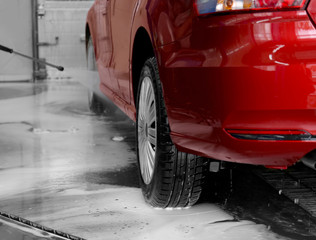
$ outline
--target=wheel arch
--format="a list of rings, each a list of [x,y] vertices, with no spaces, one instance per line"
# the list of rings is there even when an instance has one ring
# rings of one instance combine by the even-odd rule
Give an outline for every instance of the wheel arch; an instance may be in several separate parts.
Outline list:
[[[94,29],[90,27],[90,25],[92,23],[87,22],[85,28],[85,42],[86,52],[87,54],[89,40],[91,37],[93,45],[96,58],[98,57],[97,45],[95,39],[95,34],[93,30]]]
[[[135,35],[133,44],[132,53],[132,82],[133,98],[135,106],[136,106],[138,88],[139,80],[142,68],[145,62],[148,58],[156,56],[155,55],[155,53],[152,41],[151,40],[150,36],[147,31],[144,27],[139,27]]]
[[[85,29],[85,39],[86,53],[87,55],[88,47],[88,43],[91,36],[89,25],[87,22]]]

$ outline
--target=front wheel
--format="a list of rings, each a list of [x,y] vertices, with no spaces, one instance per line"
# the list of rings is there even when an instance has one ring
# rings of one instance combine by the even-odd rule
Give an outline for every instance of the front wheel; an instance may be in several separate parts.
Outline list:
[[[88,102],[90,111],[98,115],[102,115],[105,111],[105,108],[103,104],[99,98],[94,92],[90,90],[88,93]]]
[[[145,63],[142,69],[138,90],[136,131],[137,137],[137,156],[139,168],[141,187],[146,202],[155,207],[165,208],[186,207],[191,206],[197,202],[202,191],[202,186],[207,168],[207,159],[178,151],[171,139],[169,126],[164,102],[162,92],[157,63],[155,58],[150,58]]]
[[[92,89],[89,89],[88,94],[88,99],[89,107],[90,111],[91,111],[98,115],[103,114],[105,110],[105,108],[101,100]],[[88,41],[87,50],[87,57],[86,55],[87,61],[87,69],[90,71],[97,71],[97,67],[92,39],[91,36]]]

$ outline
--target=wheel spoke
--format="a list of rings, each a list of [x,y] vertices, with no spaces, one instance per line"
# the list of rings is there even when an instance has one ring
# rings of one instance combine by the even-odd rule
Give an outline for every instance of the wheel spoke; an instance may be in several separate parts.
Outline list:
[[[156,144],[156,129],[152,128],[149,128],[148,131],[148,139],[150,143],[154,146],[156,146],[157,142]]]
[[[148,85],[147,92],[148,90],[146,97],[146,104],[148,108],[151,106],[152,100],[152,92],[153,92],[151,87],[149,86]]]
[[[145,139],[143,137],[139,137],[138,139],[139,143],[139,149],[140,153],[142,153],[143,147],[145,143]]]
[[[152,172],[153,171],[155,159],[154,160],[155,156],[155,153],[153,149],[149,143],[148,142],[147,147],[149,157],[148,162],[150,164],[148,164],[150,172]]]
[[[150,126],[156,121],[156,111],[155,106],[153,101],[153,105],[150,107],[148,117],[148,122]]]
[[[142,117],[145,117],[145,110],[146,112],[145,107],[145,94],[143,94],[141,95],[140,104],[140,109]],[[144,92],[145,91],[145,87],[143,84],[142,87],[141,92]]]
[[[144,130],[144,124],[145,126],[144,121],[141,116],[139,116],[138,125],[138,133],[145,131]]]
[[[146,167],[146,162],[143,156],[144,156],[145,148],[145,144],[143,141],[140,145],[139,152],[141,171],[142,174],[144,174],[146,170],[145,171]]]
[[[148,94],[148,90],[149,86],[148,81],[144,81],[143,97],[144,108],[145,114],[147,111],[148,106],[147,102]]]
[[[150,176],[149,167],[148,154],[144,162],[145,177],[145,181],[147,182],[150,181]],[[148,148],[146,144],[144,147],[144,150],[147,154],[148,152]]]

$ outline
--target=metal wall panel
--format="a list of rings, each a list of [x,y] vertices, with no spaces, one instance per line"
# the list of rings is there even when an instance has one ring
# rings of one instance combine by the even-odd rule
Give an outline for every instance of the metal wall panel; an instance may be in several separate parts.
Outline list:
[[[0,44],[12,48],[16,51],[32,56],[32,7],[31,0],[1,0],[0,3]],[[32,61],[4,52],[0,52],[0,81],[30,81],[33,77],[33,68]]]
[[[89,9],[94,1],[42,1],[44,0],[38,2],[44,4],[43,15],[38,21],[39,31],[39,54],[41,58],[45,58],[48,62],[57,63],[65,67],[66,70],[79,68],[86,68],[85,43],[84,39],[86,17]],[[62,75],[67,75],[67,71],[61,73],[54,69],[48,67],[47,70],[51,78]]]

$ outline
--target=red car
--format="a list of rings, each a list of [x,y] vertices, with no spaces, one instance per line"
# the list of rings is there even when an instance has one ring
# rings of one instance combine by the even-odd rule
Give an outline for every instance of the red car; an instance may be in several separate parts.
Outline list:
[[[98,70],[100,78],[100,90],[136,123],[137,143],[137,154],[142,190],[146,201],[154,207],[186,207],[194,204],[199,198],[205,173],[211,168],[217,170],[222,161],[260,165],[275,168],[285,168],[295,163],[307,154],[312,155],[316,147],[316,32],[315,28],[316,8],[316,0],[96,0],[87,15],[86,36],[88,63],[90,70]],[[91,109],[97,112],[104,111],[99,96],[92,94],[90,101]]]

